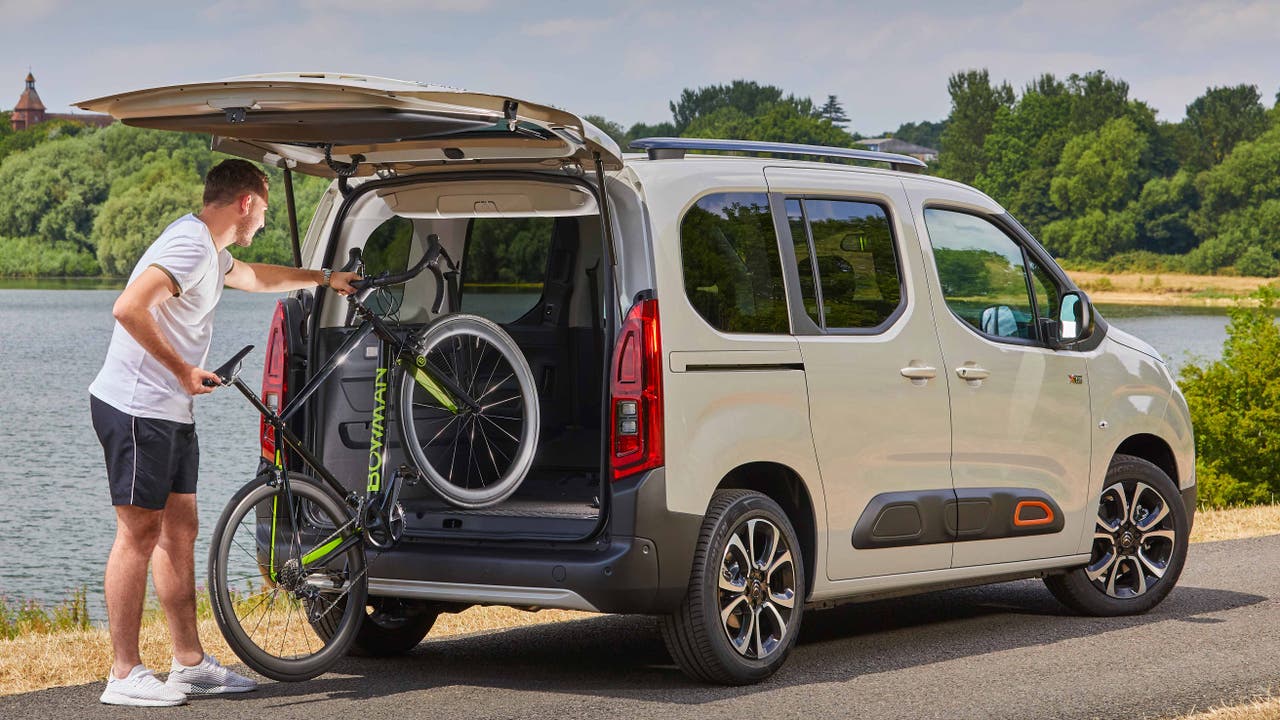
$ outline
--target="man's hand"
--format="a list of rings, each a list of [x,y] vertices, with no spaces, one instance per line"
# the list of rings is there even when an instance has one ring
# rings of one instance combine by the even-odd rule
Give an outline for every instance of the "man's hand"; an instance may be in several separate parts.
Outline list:
[[[216,374],[190,364],[178,378],[186,391],[191,395],[195,395],[211,393],[217,387],[222,385],[221,381]],[[212,386],[203,385],[206,379],[210,380],[215,384]]]
[[[355,292],[355,288],[352,287],[350,283],[361,278],[360,273],[336,271],[332,273],[330,280],[330,287],[343,296],[349,295]]]

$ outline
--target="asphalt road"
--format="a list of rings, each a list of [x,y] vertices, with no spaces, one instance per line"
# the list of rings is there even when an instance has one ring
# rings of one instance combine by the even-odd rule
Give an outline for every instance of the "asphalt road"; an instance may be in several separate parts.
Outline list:
[[[100,683],[0,698],[0,718],[270,718],[351,718],[361,720],[412,718],[735,718],[1122,718],[1167,717],[1221,703],[1241,701],[1280,685],[1280,536],[1193,545],[1180,584],[1156,611],[1137,618],[1097,619],[1071,616],[1034,580],[841,607],[807,614],[800,643],[783,669],[769,682],[745,689],[703,686],[686,679],[670,662],[651,618],[611,617],[427,641],[406,657],[391,661],[347,660],[335,672],[302,684],[265,683],[258,692],[237,697],[196,699],[184,707],[143,711],[99,705]]]

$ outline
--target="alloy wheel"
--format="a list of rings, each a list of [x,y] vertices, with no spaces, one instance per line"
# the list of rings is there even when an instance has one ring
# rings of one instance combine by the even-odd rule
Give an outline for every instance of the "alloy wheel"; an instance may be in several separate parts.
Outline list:
[[[767,519],[752,518],[738,525],[731,533],[723,555],[718,585],[720,616],[723,629],[735,650],[744,657],[755,659],[765,658],[784,645],[796,600],[796,574],[792,551],[780,529]]]
[[[1096,521],[1090,564],[1086,568],[1086,577],[1110,597],[1122,599],[1136,598],[1147,593],[1162,580],[1172,561],[1177,540],[1173,515],[1166,499],[1150,486],[1140,481],[1127,488],[1124,483],[1113,484],[1103,492]]]

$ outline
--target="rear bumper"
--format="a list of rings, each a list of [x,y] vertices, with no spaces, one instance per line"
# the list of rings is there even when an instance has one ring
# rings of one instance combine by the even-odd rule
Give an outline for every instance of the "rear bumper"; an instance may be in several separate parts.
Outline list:
[[[540,543],[501,541],[456,542],[446,543],[407,539],[394,549],[374,558],[369,573],[370,594],[469,604],[496,604],[577,609],[616,613],[657,613],[669,611],[682,598],[687,585],[701,518],[665,510],[665,471],[661,468],[614,485],[608,528],[598,539],[579,543]]]

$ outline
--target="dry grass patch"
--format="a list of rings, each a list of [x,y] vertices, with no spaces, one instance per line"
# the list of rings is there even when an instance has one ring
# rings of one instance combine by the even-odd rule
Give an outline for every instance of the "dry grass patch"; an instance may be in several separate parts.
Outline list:
[[[1131,304],[1228,307],[1234,304],[1237,296],[1247,296],[1262,286],[1271,284],[1273,280],[1265,278],[1222,276],[1205,276],[1163,273],[1145,273],[1121,274],[1080,271],[1072,271],[1068,273],[1075,282],[1088,293],[1092,302],[1104,304]]]
[[[86,630],[26,635],[0,642],[0,696],[17,694],[54,687],[104,681],[112,659],[110,639],[106,629],[97,627]],[[560,610],[523,611],[507,607],[475,607],[460,613],[440,615],[428,638],[438,638],[481,631],[579,619],[596,615],[588,612]],[[170,636],[162,613],[150,609],[144,619],[140,640],[143,663],[158,672],[167,672],[171,661]],[[212,617],[202,611],[198,630],[207,651],[225,661],[239,662],[226,644]]]
[[[1218,707],[1205,711],[1181,716],[1176,720],[1275,720],[1280,719],[1280,698],[1266,696],[1242,705]]]
[[[1195,516],[1191,542],[1204,542],[1235,539],[1280,534],[1280,505],[1266,505],[1262,506],[1213,510],[1198,510]]]

